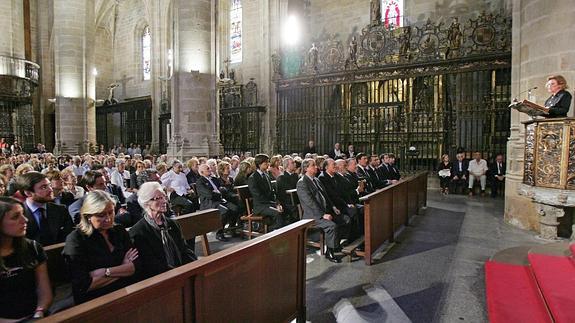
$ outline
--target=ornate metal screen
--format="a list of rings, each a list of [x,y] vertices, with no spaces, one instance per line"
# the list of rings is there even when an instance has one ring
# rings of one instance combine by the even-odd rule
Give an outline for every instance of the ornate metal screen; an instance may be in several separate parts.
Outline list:
[[[96,116],[97,142],[104,144],[107,148],[120,143],[126,145],[131,143],[140,144],[143,148],[146,144],[150,144],[152,139],[152,115],[152,106],[150,97],[142,100],[129,101],[107,106],[97,107]]]
[[[283,53],[284,58],[280,64],[278,56],[273,57],[278,96],[277,139],[277,150],[283,154],[301,151],[309,139],[314,139],[320,153],[327,152],[337,141],[343,145],[354,144],[357,151],[372,153],[392,152],[399,156],[403,170],[434,169],[442,153],[448,153],[453,157],[459,148],[469,153],[478,149],[486,159],[497,153],[505,152],[510,123],[509,101],[510,97],[510,24],[503,16],[486,14],[467,22],[467,28],[461,30],[457,19],[447,28],[429,21],[425,25],[388,30],[376,21],[364,28],[358,39],[353,36],[346,55],[340,42],[331,37],[327,41],[314,43],[311,49],[298,53]],[[289,78],[279,79],[286,74]]]

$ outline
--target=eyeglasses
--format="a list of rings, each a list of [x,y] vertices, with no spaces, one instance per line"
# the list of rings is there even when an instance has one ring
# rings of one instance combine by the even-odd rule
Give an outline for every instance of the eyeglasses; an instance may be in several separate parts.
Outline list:
[[[167,199],[167,197],[163,195],[159,196],[156,196],[150,199],[153,201],[156,201],[161,200],[166,201]]]

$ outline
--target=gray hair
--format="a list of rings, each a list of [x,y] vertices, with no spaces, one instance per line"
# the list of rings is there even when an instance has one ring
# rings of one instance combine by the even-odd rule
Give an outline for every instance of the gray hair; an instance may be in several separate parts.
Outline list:
[[[119,158],[115,161],[115,165],[118,166],[121,164],[125,164],[126,161],[124,160],[125,159]]]
[[[316,164],[315,160],[311,158],[307,158],[303,160],[302,165],[302,173],[304,173],[308,170],[307,169],[311,163]]]
[[[145,211],[148,207],[149,202],[151,201],[154,196],[154,193],[157,191],[164,193],[163,187],[157,182],[144,182],[140,187],[137,192],[138,198],[138,202]]]
[[[287,168],[289,164],[289,161],[292,160],[293,162],[293,158],[291,156],[287,156],[285,157],[284,157],[282,161],[282,165],[284,169],[288,169]]]

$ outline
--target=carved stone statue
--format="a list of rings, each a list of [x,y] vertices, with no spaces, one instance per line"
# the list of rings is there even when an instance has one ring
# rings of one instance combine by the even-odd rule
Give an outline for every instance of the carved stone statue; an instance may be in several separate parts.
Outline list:
[[[382,19],[381,10],[381,4],[380,0],[370,0],[371,16],[371,24],[373,25],[377,25],[381,23],[381,17]]]
[[[278,78],[282,76],[281,65],[281,58],[279,54],[278,53],[274,53],[271,57],[274,76],[274,77]]]
[[[117,104],[118,102],[118,100],[114,98],[114,92],[116,88],[120,86],[121,85],[117,83],[113,83],[108,86],[109,93],[108,97],[104,102],[104,106],[108,105]]]
[[[308,62],[310,67],[315,71],[319,70],[318,69],[318,57],[319,51],[315,44],[316,43],[312,43],[312,46],[308,52]]]
[[[403,32],[402,33],[399,37],[400,48],[399,49],[399,55],[403,57],[407,57],[409,53],[410,48],[411,36],[411,28],[408,26],[403,28]]]
[[[353,36],[351,41],[349,45],[349,58],[350,62],[356,65],[357,65],[357,43],[356,38],[357,37]]]
[[[225,74],[224,70],[221,70],[219,74],[220,81],[221,79],[222,81],[225,77]]]
[[[452,22],[449,28],[448,33],[449,46],[451,50],[457,50],[461,47],[462,39],[462,33],[460,29],[460,24],[457,17],[455,17]]]
[[[231,69],[231,71],[229,73],[229,79],[232,79],[230,80],[235,81],[235,69]]]

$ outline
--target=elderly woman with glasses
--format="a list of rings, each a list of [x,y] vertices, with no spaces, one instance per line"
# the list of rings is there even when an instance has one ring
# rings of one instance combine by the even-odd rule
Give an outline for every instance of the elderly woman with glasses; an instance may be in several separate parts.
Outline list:
[[[181,230],[177,223],[173,220],[165,216],[167,209],[167,197],[161,185],[156,182],[146,182],[140,186],[138,193],[138,201],[143,210],[143,218],[134,225],[130,230],[130,235],[136,247],[140,253],[139,257],[142,269],[140,278],[144,279],[161,273],[193,261],[197,259],[193,251],[188,246],[182,235]]]
[[[81,219],[77,229],[68,235],[63,252],[65,258],[69,266],[72,280],[72,289],[75,303],[78,304],[106,294],[126,286],[134,282],[136,267],[134,262],[138,257],[138,251],[134,248],[130,238],[124,227],[114,224],[115,210],[115,200],[111,198],[109,194],[103,191],[97,190],[87,193],[80,211]]]

